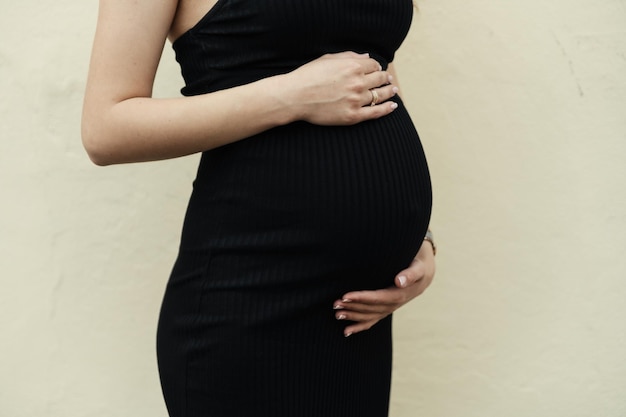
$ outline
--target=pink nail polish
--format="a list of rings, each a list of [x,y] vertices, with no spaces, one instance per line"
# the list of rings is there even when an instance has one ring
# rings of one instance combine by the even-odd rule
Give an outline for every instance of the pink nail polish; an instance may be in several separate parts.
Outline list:
[[[392,110],[395,110],[398,106],[398,104],[394,102],[392,102],[390,106]]]
[[[392,91],[394,94],[394,95],[398,93],[399,89],[397,87],[393,87],[392,90]]]

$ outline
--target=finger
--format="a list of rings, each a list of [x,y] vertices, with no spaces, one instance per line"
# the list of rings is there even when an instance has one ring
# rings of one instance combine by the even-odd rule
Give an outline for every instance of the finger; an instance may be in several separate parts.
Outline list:
[[[364,291],[357,291],[346,293],[338,303],[344,306],[355,304],[374,305],[393,305],[402,302],[403,295],[403,291],[395,287],[388,287],[380,290]]]
[[[388,80],[390,75],[383,71],[382,72],[382,67],[378,61],[371,58],[356,61],[360,65],[362,73],[368,75],[375,74],[378,78],[383,80],[381,84],[377,85],[382,85],[387,80]]]
[[[425,275],[425,271],[423,263],[415,259],[411,263],[411,264],[408,268],[398,273],[395,279],[395,285],[399,288],[407,288],[417,283],[423,279]]]
[[[363,74],[368,74],[382,71],[382,67],[380,63],[376,60],[370,57],[368,53],[360,54],[349,52],[343,52],[331,54],[327,54],[321,57],[327,59],[348,59],[353,60],[359,66],[355,68],[360,68],[360,72]],[[390,75],[388,73],[385,79],[388,79]]]
[[[374,106],[367,105],[359,108],[356,112],[356,117],[352,118],[351,121],[354,124],[365,120],[376,119],[383,117],[389,114],[395,110],[398,106],[398,104],[392,101],[386,101],[386,102],[378,104]]]
[[[380,313],[362,313],[350,311],[339,311],[335,313],[335,318],[338,320],[343,320],[357,322],[362,322],[374,320],[379,320],[388,315],[392,313],[395,310],[389,309],[390,310]]]
[[[371,320],[373,321],[361,322],[357,323],[347,326],[344,330],[344,336],[347,337],[370,329],[379,321],[377,320]]]
[[[387,311],[396,304],[374,304],[358,303],[352,302],[346,303],[340,300],[334,303],[333,308],[339,312],[347,311],[368,314],[380,314]]]
[[[385,102],[397,94],[398,88],[392,85],[387,86],[378,88],[372,88],[365,92],[364,97],[365,106],[373,106],[381,104]]]
[[[364,83],[370,88],[382,87],[391,84],[393,78],[388,72],[384,71],[374,71],[369,73],[365,73],[364,78]]]

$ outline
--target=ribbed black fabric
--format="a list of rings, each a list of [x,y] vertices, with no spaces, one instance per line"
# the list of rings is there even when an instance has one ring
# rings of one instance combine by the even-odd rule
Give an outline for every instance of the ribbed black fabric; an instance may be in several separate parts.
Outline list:
[[[183,229],[181,248],[164,297],[158,331],[158,356],[163,390],[171,417],[387,417],[391,368],[391,317],[384,320],[369,331],[343,338],[344,322],[335,321],[332,302],[348,291],[392,286],[395,274],[408,265],[420,246],[430,217],[431,193],[428,170],[417,132],[398,97],[399,106],[390,116],[348,127],[325,127],[299,122],[272,129],[250,138],[203,153]],[[182,93],[191,96],[234,86],[293,69],[325,53],[347,50],[370,53],[386,66],[407,32],[412,12],[412,0],[221,0],[198,24],[173,44],[187,84]]]

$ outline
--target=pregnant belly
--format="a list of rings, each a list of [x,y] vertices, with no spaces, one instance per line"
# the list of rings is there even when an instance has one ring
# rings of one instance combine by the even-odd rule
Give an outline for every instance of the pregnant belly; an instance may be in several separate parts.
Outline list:
[[[328,265],[328,274],[340,274],[358,268],[373,278],[365,284],[370,287],[380,287],[390,283],[393,275],[408,264],[419,248],[430,217],[431,191],[427,165],[417,133],[404,109],[401,105],[391,116],[349,127],[322,127],[300,122],[273,129],[248,139],[205,153],[202,159],[186,218],[181,249],[221,253],[269,261],[273,268],[285,262],[296,262],[301,266],[310,263],[312,270],[320,271],[320,264]]]

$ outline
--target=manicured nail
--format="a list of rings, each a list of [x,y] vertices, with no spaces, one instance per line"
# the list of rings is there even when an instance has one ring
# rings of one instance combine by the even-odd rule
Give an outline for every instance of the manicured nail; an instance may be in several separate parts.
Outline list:
[[[344,338],[345,336],[346,338],[352,335],[354,333],[350,332],[348,332],[344,334]]]
[[[398,93],[399,89],[397,87],[393,87],[392,90],[392,91],[394,95]]]
[[[393,79],[393,76],[389,75],[388,78],[388,82],[391,83],[392,83]]]
[[[395,110],[398,106],[398,104],[394,102],[391,102],[390,106],[392,110]]]
[[[344,308],[344,307],[338,304],[336,305],[334,305],[333,308],[335,310],[339,310]]]
[[[351,301],[353,300],[346,298],[342,299],[342,302],[347,303],[353,302]]]
[[[346,315],[342,314],[341,314],[337,316],[337,320],[342,320],[346,319]]]
[[[406,276],[400,276],[399,278],[398,276],[399,283],[400,281],[400,285],[403,289],[406,286],[407,280]]]

